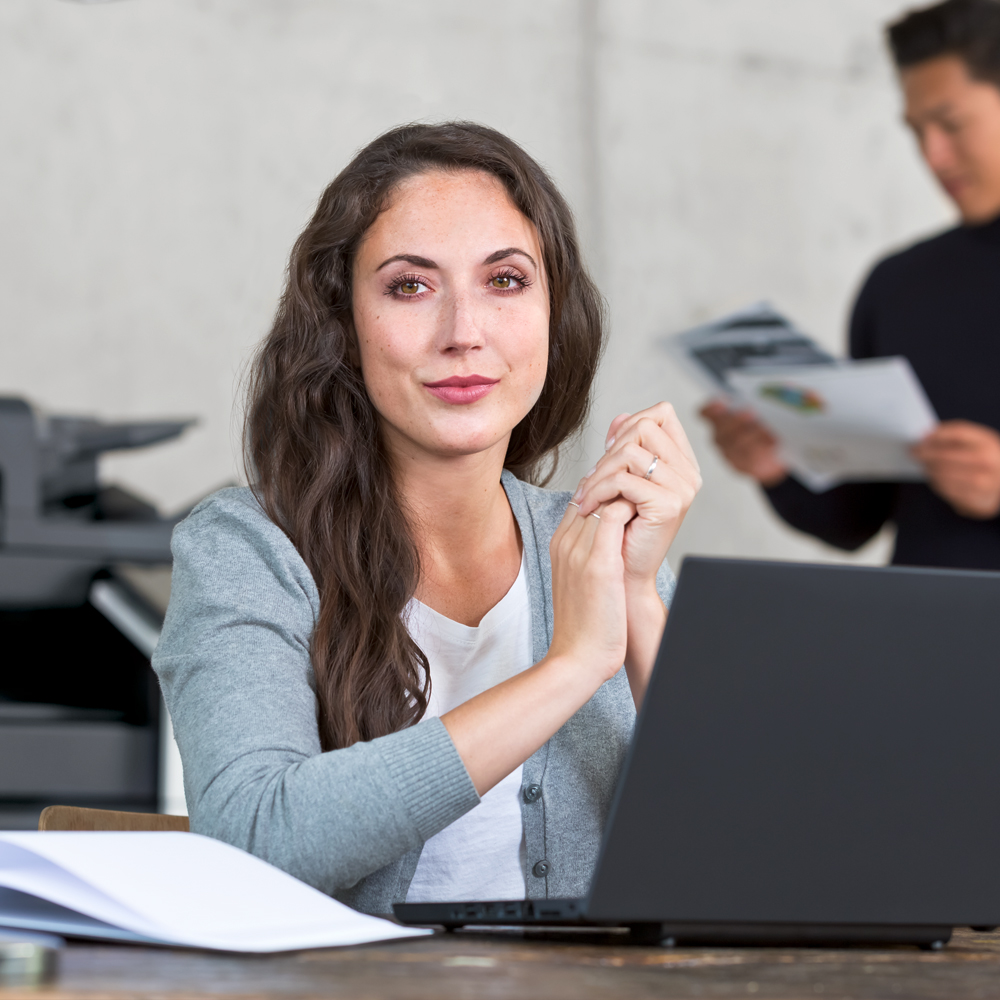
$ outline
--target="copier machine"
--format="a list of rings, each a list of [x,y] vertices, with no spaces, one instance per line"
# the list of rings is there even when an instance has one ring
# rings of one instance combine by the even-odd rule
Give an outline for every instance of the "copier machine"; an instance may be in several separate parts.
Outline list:
[[[178,518],[162,518],[154,507],[123,489],[98,482],[98,457],[105,452],[144,447],[178,437],[191,421],[109,423],[82,417],[42,415],[21,398],[0,398],[0,829],[35,827],[39,811],[49,803],[156,812],[160,773],[160,694],[148,661],[160,629],[164,607],[147,584],[157,567],[169,581],[170,535]]]

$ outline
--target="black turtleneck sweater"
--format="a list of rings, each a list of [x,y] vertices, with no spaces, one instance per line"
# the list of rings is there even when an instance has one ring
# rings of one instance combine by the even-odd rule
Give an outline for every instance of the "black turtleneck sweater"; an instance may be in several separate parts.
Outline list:
[[[1000,431],[1000,221],[978,226],[963,226],[916,245],[877,264],[858,297],[851,321],[850,354],[854,359],[900,355],[909,359],[941,421],[962,418]],[[922,483],[850,483],[815,495],[791,477],[765,492],[774,508],[787,523],[842,549],[854,550],[875,535],[888,520],[895,523],[897,530],[893,564],[1000,570],[1000,518],[981,520],[964,517]]]

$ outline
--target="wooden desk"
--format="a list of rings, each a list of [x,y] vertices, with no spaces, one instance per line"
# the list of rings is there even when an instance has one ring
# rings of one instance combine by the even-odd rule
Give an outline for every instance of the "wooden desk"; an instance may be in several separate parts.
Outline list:
[[[16,997],[51,1000],[86,998],[290,998],[321,997],[339,1000],[448,1000],[452,998],[586,1000],[597,998],[812,998],[945,998],[1000,997],[1000,933],[984,935],[961,929],[942,952],[925,952],[912,948],[832,950],[643,948],[575,939],[541,940],[516,934],[469,932],[348,949],[304,952],[285,956],[248,957],[140,947],[72,944],[65,949],[58,981],[39,990],[0,989],[0,1000]]]

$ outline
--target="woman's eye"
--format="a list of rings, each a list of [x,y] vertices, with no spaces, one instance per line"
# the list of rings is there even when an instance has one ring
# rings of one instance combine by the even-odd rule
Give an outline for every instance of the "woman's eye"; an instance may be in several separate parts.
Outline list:
[[[403,280],[397,287],[402,294],[410,296],[415,295],[427,290],[427,286],[421,282],[414,280]]]
[[[526,287],[530,283],[527,279],[516,274],[507,273],[503,273],[494,276],[489,280],[489,285],[497,290],[506,291],[518,290]]]

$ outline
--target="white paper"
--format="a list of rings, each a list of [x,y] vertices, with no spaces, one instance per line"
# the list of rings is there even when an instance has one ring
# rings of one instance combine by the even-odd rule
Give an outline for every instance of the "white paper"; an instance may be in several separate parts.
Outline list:
[[[190,833],[158,832],[20,832],[0,834],[0,887],[17,890],[122,930],[124,934],[102,934],[100,925],[93,925],[93,936],[130,937],[176,945],[245,952],[264,952],[347,945],[427,934],[425,930],[404,927],[353,910],[252,855],[218,841]],[[58,926],[55,912],[48,927],[37,914],[17,913],[17,896],[0,892],[0,925],[67,933],[91,933]]]
[[[727,373],[728,381],[746,406],[752,409],[779,440],[784,457],[801,482],[818,492],[844,481],[918,481],[926,478],[923,468],[910,454],[909,448],[935,427],[938,419],[907,359],[896,357],[843,362],[833,366],[813,365]]]
[[[767,302],[760,302],[708,323],[664,338],[661,342],[676,361],[716,397],[732,395],[728,377],[733,370],[771,369],[780,366],[825,365],[836,363],[833,357]]]

